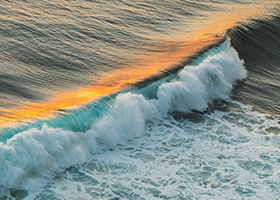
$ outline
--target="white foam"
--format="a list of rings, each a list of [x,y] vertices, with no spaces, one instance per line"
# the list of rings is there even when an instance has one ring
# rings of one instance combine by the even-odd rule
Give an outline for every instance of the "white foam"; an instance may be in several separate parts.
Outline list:
[[[279,137],[268,132],[264,135],[258,133],[260,129],[265,129],[271,127],[279,127],[278,119],[254,112],[245,106],[238,108],[238,104],[234,104],[236,110],[232,112],[215,111],[209,115],[202,115],[204,119],[197,123],[186,119],[181,120],[165,119],[154,125],[144,128],[145,135],[133,142],[95,156],[93,160],[83,165],[78,165],[69,170],[68,177],[48,189],[58,194],[68,195],[68,192],[77,197],[81,194],[75,191],[75,185],[94,199],[112,199],[116,198],[129,199],[182,199],[186,198],[193,199],[240,199],[244,198],[259,199],[279,199],[279,161]],[[63,187],[70,188],[65,191]],[[245,123],[240,123],[241,119]]]

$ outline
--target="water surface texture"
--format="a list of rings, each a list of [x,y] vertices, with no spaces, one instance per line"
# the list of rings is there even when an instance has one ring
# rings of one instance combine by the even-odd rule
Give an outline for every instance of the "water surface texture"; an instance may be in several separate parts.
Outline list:
[[[280,1],[252,0],[242,1],[210,0],[206,1],[194,0],[151,1],[53,0],[34,1],[30,0],[10,1],[2,0],[0,6],[0,199],[192,199],[280,199],[280,40]]]

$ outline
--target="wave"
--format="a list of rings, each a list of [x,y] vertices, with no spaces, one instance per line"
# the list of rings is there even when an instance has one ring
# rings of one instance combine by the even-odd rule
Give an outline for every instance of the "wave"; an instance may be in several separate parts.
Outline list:
[[[125,143],[142,135],[147,123],[163,119],[171,113],[177,112],[190,113],[195,110],[201,112],[206,110],[213,101],[221,99],[225,100],[229,98],[232,89],[238,80],[242,80],[246,78],[246,71],[243,65],[243,61],[239,59],[237,52],[230,45],[230,40],[228,39],[219,46],[212,49],[195,60],[192,65],[188,65],[178,72],[162,80],[154,82],[143,88],[133,87],[111,96],[101,99],[78,110],[72,112],[67,116],[46,121],[40,125],[33,124],[33,128],[27,130],[16,134],[0,144],[0,177],[2,186],[6,188],[17,188],[26,187],[26,183],[38,178],[53,178],[57,176],[66,168],[74,164],[85,162],[92,158],[92,155]],[[58,124],[63,122],[63,126]],[[79,121],[71,120],[74,118]]]

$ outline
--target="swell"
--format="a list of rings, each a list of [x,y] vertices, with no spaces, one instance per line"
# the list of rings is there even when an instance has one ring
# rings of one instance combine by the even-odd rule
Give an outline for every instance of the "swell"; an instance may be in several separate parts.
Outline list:
[[[244,103],[253,105],[257,109],[267,113],[279,115],[280,113],[280,34],[280,19],[279,14],[274,16],[268,16],[267,18],[258,20],[254,19],[251,20],[247,23],[241,23],[231,29],[229,29],[227,33],[231,40],[233,46],[238,52],[240,56],[245,62],[246,68],[248,71],[248,79],[239,87],[235,88],[233,98]]]

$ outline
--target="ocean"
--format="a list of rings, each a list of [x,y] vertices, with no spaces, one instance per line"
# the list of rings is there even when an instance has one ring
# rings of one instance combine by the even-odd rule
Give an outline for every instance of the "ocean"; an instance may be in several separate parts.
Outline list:
[[[280,199],[280,2],[264,0],[188,0],[144,0],[140,1],[124,0],[0,0],[0,200],[22,199],[41,200],[52,199],[67,200],[106,199],[110,200],[125,199],[141,200],[162,199],[237,199]]]

